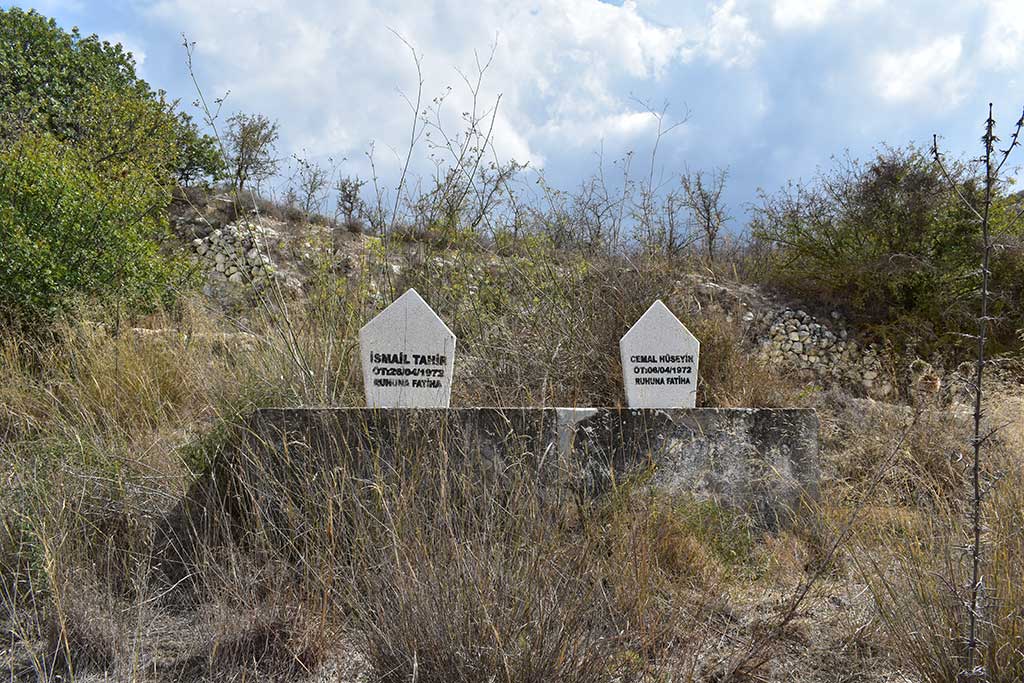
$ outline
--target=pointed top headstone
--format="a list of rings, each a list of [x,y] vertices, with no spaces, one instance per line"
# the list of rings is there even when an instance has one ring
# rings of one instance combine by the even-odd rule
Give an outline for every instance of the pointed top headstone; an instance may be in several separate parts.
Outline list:
[[[366,403],[370,408],[444,408],[449,407],[456,341],[453,333],[414,289],[409,289],[379,314],[361,328],[359,337]]]
[[[630,408],[695,408],[700,342],[676,317],[661,300],[656,300],[620,340],[620,352],[627,403]]]

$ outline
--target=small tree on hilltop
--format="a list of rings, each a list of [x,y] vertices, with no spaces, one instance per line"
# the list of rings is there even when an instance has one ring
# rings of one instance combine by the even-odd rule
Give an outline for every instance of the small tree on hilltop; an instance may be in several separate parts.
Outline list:
[[[727,176],[727,170],[715,170],[706,175],[702,172],[688,172],[681,177],[683,192],[682,202],[691,214],[693,220],[703,231],[710,261],[714,262],[714,249],[718,234],[725,223],[731,219],[722,202],[722,196]]]
[[[297,205],[307,220],[312,216],[321,212],[330,186],[332,171],[306,156],[296,155],[292,157],[296,165],[296,171],[293,177],[295,195],[297,200]]]
[[[337,200],[335,212],[335,221],[341,218],[343,227],[352,232],[360,232],[362,228],[362,222],[367,210],[367,206],[361,195],[362,189],[368,182],[352,177],[339,177],[335,184],[334,189],[337,195]]]
[[[229,166],[235,191],[241,194],[249,181],[255,182],[257,189],[261,182],[278,172],[280,161],[275,155],[276,145],[279,135],[278,124],[261,114],[236,114],[229,119],[226,137]]]
[[[190,115],[179,111],[176,132],[179,155],[176,173],[178,183],[184,186],[192,186],[209,180],[216,182],[224,177],[225,169],[225,161],[216,138],[201,133]]]

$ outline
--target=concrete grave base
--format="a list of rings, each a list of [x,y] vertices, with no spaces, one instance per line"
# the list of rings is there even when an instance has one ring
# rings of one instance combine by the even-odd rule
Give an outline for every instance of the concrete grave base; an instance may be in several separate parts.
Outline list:
[[[340,463],[388,463],[410,447],[435,449],[438,457],[470,458],[500,466],[504,457],[530,457],[546,479],[563,483],[567,472],[581,489],[596,495],[633,471],[647,470],[646,484],[670,493],[686,492],[746,511],[769,530],[787,525],[806,497],[817,497],[819,473],[818,450],[818,417],[811,410],[713,409],[456,408],[438,409],[299,408],[258,410],[249,421],[247,457],[229,466],[240,477],[248,464],[257,464],[260,472],[274,471],[278,461],[299,486],[311,483]]]

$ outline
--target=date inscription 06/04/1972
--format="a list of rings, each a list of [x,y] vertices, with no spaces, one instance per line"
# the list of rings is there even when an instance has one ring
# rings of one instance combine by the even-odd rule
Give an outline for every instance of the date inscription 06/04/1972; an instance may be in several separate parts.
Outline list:
[[[695,408],[700,343],[694,336],[659,299],[643,315],[620,340],[620,352],[627,403],[630,408]]]

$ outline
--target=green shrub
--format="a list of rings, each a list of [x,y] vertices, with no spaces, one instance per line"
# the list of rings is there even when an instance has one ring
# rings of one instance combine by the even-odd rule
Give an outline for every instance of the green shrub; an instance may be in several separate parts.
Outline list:
[[[843,309],[898,344],[912,339],[940,341],[944,347],[964,340],[958,333],[973,332],[980,257],[980,236],[977,222],[928,156],[915,148],[885,149],[866,165],[848,159],[807,185],[793,185],[775,195],[763,195],[752,225],[752,235],[768,249],[763,279],[789,293],[809,301]],[[981,187],[965,165],[952,169],[959,192],[981,207]],[[1013,317],[1020,318],[1020,296],[1014,301],[1004,299],[1003,312],[1011,317],[997,332],[1012,339]],[[1007,238],[998,210],[994,223],[998,240]]]
[[[150,307],[160,300],[170,300],[183,274],[183,264],[160,254],[160,242],[167,232],[165,212],[174,182],[196,182],[222,174],[224,162],[214,140],[201,134],[193,121],[136,75],[132,54],[95,36],[82,37],[76,28],[69,33],[35,11],[0,10],[0,241],[4,246],[0,259],[0,321],[35,325],[68,309],[76,299],[115,300],[130,312]]]
[[[105,110],[119,106],[117,97],[98,92],[82,125],[103,127],[84,144],[74,146],[60,142],[51,133],[25,133],[0,152],[0,244],[0,315],[10,322],[32,323],[51,318],[68,308],[78,298],[117,300],[132,310],[143,308],[174,291],[169,286],[181,278],[184,265],[161,255],[156,237],[168,229],[163,209],[170,200],[168,184],[160,182],[162,161],[173,156],[173,133],[156,118],[152,107],[138,100],[122,102],[125,115],[112,126]]]
[[[176,144],[178,159],[176,166],[177,181],[184,186],[208,186],[207,181],[214,183],[224,177],[227,171],[225,159],[217,139],[209,135],[201,134],[198,127],[187,113],[180,112],[178,116],[175,131],[177,139]]]

